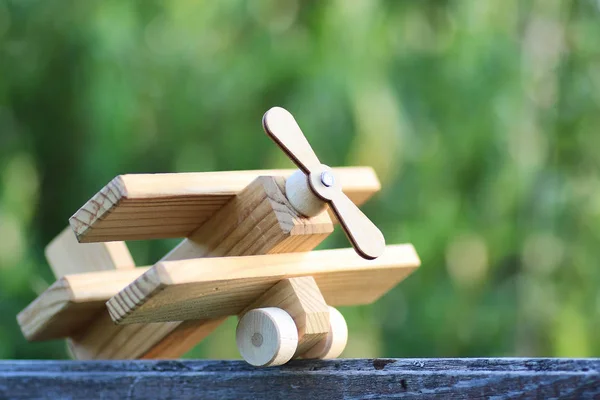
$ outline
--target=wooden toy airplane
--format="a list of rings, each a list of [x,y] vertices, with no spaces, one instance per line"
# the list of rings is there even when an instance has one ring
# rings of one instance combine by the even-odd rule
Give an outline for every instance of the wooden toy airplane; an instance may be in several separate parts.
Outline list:
[[[70,226],[47,246],[45,255],[58,280],[17,316],[23,335],[30,341],[67,338],[71,355],[77,359],[177,358],[195,346],[229,316],[239,316],[235,339],[241,355],[250,364],[258,366],[281,365],[293,358],[336,358],[345,348],[348,333],[344,317],[332,306],[366,304],[375,301],[401,281],[421,264],[411,244],[386,246],[382,233],[357,207],[381,188],[372,168],[331,168],[320,163],[291,113],[276,106],[263,116],[263,129],[300,169],[197,173],[123,175],[116,177],[70,218]],[[123,240],[185,237],[183,241],[152,267],[136,267]],[[334,221],[340,223],[354,249],[311,251],[332,232]]]

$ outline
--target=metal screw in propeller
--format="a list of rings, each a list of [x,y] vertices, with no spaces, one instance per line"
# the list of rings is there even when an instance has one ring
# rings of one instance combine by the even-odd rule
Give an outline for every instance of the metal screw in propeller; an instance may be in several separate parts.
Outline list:
[[[273,107],[264,114],[262,123],[264,130],[297,166],[300,170],[291,176],[286,183],[286,195],[294,208],[300,213],[306,216],[313,216],[322,211],[326,204],[330,205],[356,252],[365,259],[374,259],[381,255],[385,248],[385,240],[381,232],[343,192],[340,183],[336,178],[331,168],[321,163],[291,113],[280,107]]]

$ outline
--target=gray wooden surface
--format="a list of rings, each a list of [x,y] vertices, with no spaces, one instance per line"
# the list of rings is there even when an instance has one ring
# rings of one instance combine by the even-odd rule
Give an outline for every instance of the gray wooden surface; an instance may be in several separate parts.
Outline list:
[[[55,399],[141,399],[158,398],[197,399],[204,398],[259,399],[263,398],[302,399],[325,398],[329,399],[380,398],[439,398],[448,399],[471,398],[559,398],[600,399],[600,359],[390,359],[307,361],[294,361],[283,367],[257,369],[238,361],[111,361],[93,362],[71,361],[0,361],[0,399],[40,398]]]

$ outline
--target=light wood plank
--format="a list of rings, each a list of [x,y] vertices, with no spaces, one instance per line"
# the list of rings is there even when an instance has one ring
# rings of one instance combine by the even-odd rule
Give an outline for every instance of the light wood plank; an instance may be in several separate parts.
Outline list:
[[[77,273],[103,270],[122,269],[130,269],[135,267],[134,261],[125,243],[120,241],[107,243],[78,243],[74,233],[70,227],[67,227],[54,239],[48,245],[45,250],[45,254],[48,262],[55,276],[59,278],[64,275]]]
[[[86,244],[78,243],[72,230],[67,226],[46,248],[46,259],[58,280],[19,314],[17,320],[26,339],[31,340],[41,340],[54,339],[74,334],[93,320],[96,315],[103,309],[103,300],[107,293],[121,289],[141,274],[145,270],[136,270],[134,262],[124,242],[100,243]],[[118,275],[107,282],[104,280],[105,272],[115,271],[119,271]],[[88,272],[90,275],[69,275]]]
[[[330,218],[326,212],[312,218],[305,218],[298,215],[287,201],[284,192],[285,181],[283,177],[258,177],[171,252],[163,259],[174,260],[201,257],[219,257],[286,252],[301,252],[310,251],[332,232],[333,226]],[[71,339],[70,344],[71,351],[80,359],[164,358],[181,356],[214,330],[221,322],[212,320],[189,323],[174,322],[118,326],[113,323],[105,309],[100,316],[81,334]]]
[[[290,252],[307,250],[298,250],[298,241],[302,243],[302,249],[312,249],[324,240],[334,230],[331,220],[326,212],[313,217],[307,218],[300,215],[291,207],[284,194],[285,183],[283,178],[259,177],[238,196],[233,199],[216,214],[164,257],[161,261],[169,261],[203,257],[218,257]]]
[[[72,275],[66,275],[60,278],[21,312],[17,315],[17,320],[26,339],[32,341],[48,340],[61,338],[73,335],[92,322],[99,312],[105,309],[105,302],[146,271],[149,267],[140,267],[138,268],[91,272]]]
[[[412,245],[403,245],[387,246],[383,256],[371,261],[361,258],[351,249],[324,250],[305,253],[200,259],[160,262],[107,302],[109,312],[114,321],[121,324],[220,318],[224,316],[238,314],[260,296],[282,279],[313,275],[327,303],[332,306],[366,304],[376,300],[402,280],[420,265],[420,260]]]
[[[138,174],[118,176],[102,189],[70,218],[70,223],[80,242],[88,242],[186,237],[255,179],[259,176],[290,176],[295,170],[268,170],[167,174]],[[343,167],[334,169],[345,193],[358,205],[362,204],[381,188],[374,170],[369,167]]]

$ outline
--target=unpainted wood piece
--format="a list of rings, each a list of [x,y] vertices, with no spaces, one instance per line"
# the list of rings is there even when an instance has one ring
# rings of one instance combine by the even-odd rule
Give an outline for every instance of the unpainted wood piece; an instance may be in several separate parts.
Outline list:
[[[327,337],[330,325],[329,309],[313,277],[308,276],[296,278],[286,279],[279,282],[248,306],[240,313],[240,317],[250,310],[265,307],[276,307],[284,310],[292,317],[298,330],[298,343],[296,355],[302,354]]]
[[[236,331],[236,343],[241,356],[250,364],[256,366],[273,366],[285,364],[294,356],[298,343],[298,331],[293,319],[286,311],[276,307],[267,307],[250,310],[240,319]]]
[[[306,352],[300,355],[306,359],[331,359],[338,358],[342,353],[346,346],[348,338],[348,328],[345,320],[342,314],[336,308],[329,306],[330,318],[330,325],[328,334]]]
[[[178,324],[176,328],[161,340],[148,351],[141,356],[142,359],[171,358],[176,358],[180,357],[190,350],[194,346],[199,343],[226,320],[225,318],[210,320],[194,320],[184,321]],[[151,327],[160,324],[150,324]]]
[[[180,323],[176,322],[153,324],[143,324],[131,325],[124,329],[116,329],[105,309],[97,315],[87,328],[68,338],[67,344],[72,355],[79,360],[116,359],[128,359],[141,358],[152,349],[154,344],[159,343],[177,329]],[[184,341],[180,346],[186,346]],[[169,348],[169,352],[175,351]],[[156,358],[166,358],[160,356]]]
[[[383,234],[347,196],[339,190],[331,192],[331,198],[330,205],[348,238],[357,252],[363,257],[367,259],[373,259],[379,257],[383,252],[385,248],[385,240]]]
[[[287,178],[286,183],[286,196],[294,208],[303,215],[308,216],[316,215],[326,208],[327,204],[320,198],[315,195],[308,182],[308,178],[304,172],[298,169],[294,174]]]
[[[285,181],[283,177],[258,177],[239,194],[223,207],[163,259],[174,260],[202,257],[222,257],[259,254],[270,254],[282,252],[303,252],[310,251],[332,232],[333,226],[327,212],[311,218],[305,218],[296,213],[285,197],[284,190]],[[160,358],[179,357],[189,350],[215,329],[223,321],[221,317],[196,319],[196,321],[183,324],[179,321],[164,323],[138,324],[123,326],[115,326],[108,314],[106,310],[89,328],[71,341],[71,350],[81,359]]]
[[[282,279],[306,276],[313,276],[327,304],[335,306],[365,304],[375,301],[402,280],[421,264],[412,244],[388,246],[382,256],[375,260],[366,260],[356,255],[353,249],[324,250],[305,253],[291,253],[256,256],[212,258],[160,262],[107,302],[108,309],[114,321],[121,324],[218,318],[229,315],[237,315],[255,300]]]
[[[105,243],[94,243],[84,244],[78,242],[71,228],[67,227],[54,239],[48,245],[45,250],[45,254],[48,262],[56,278],[69,274],[106,270],[135,268],[135,263],[125,243],[120,241]]]
[[[374,259],[381,255],[385,247],[385,240],[381,232],[343,192],[340,180],[332,169],[325,165],[321,164],[291,113],[280,107],[273,107],[264,114],[263,125],[265,131],[303,172],[307,175],[309,185],[315,195],[324,201],[328,202],[357,253],[367,259]],[[308,193],[302,193],[301,181],[296,177],[294,181],[297,190],[291,191],[293,202],[299,207],[299,212],[311,211],[314,206]],[[302,205],[302,201],[308,201],[307,205]]]
[[[33,341],[56,339],[73,335],[90,324],[97,315],[104,310],[106,300],[113,296],[146,271],[149,267],[140,267],[136,268],[91,272],[64,276],[60,278],[16,316],[24,337],[28,340]]]
[[[58,280],[21,312],[16,317],[25,338],[29,340],[44,340],[60,338],[74,334],[85,325],[91,322],[96,314],[103,309],[103,298],[113,292],[119,290],[143,273],[145,269],[136,269],[132,258],[124,242],[84,244],[78,243],[71,229],[66,227],[46,248],[47,261]],[[107,273],[111,276],[110,280],[105,279]],[[86,273],[82,275],[67,275],[68,274]]]
[[[187,237],[259,176],[290,176],[295,170],[288,170],[267,170],[165,174],[143,174],[121,175],[115,178],[95,195],[70,218],[70,223],[80,242],[93,242],[181,237]],[[344,191],[358,205],[362,204],[381,188],[374,170],[369,167],[342,167],[334,169]]]
[[[555,358],[475,358],[457,359],[413,358],[401,359],[387,358],[382,359],[294,360],[288,364],[277,368],[256,368],[242,361],[216,360],[97,361],[83,362],[59,360],[0,360],[0,399],[71,399],[143,399],[158,398],[183,400],[203,398],[214,399],[270,399],[278,397],[290,400],[356,398],[376,399],[387,398],[409,398],[413,399],[528,398],[552,399],[557,398],[600,399],[600,358],[575,359]]]
[[[298,244],[302,242],[302,249],[314,248],[333,232],[333,224],[327,213],[323,212],[310,218],[304,217],[296,212],[287,200],[284,193],[285,181],[283,177],[259,177],[244,190],[240,195],[233,199],[212,218],[205,223],[164,257],[161,261],[169,261],[203,257],[217,257],[295,252],[308,250],[298,250]]]
[[[283,108],[279,107],[273,107],[264,114],[262,124],[266,133],[307,176],[313,168],[319,167],[321,163],[315,153],[292,114]]]

